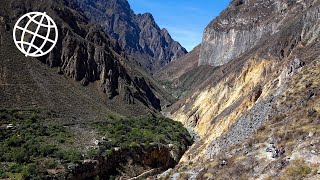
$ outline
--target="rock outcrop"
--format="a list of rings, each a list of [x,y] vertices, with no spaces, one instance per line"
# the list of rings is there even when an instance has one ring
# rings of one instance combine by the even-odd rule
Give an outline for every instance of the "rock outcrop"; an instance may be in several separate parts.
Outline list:
[[[314,104],[316,100],[314,85],[319,83],[319,78],[311,78],[317,71],[320,54],[317,50],[320,46],[320,28],[319,23],[320,1],[283,1],[271,0],[267,1],[257,0],[234,0],[223,13],[209,24],[204,33],[203,40],[200,51],[199,67],[188,72],[195,74],[199,72],[201,65],[211,65],[210,75],[201,77],[202,83],[170,107],[165,110],[170,117],[181,122],[186,126],[195,130],[201,137],[185,154],[179,164],[171,173],[173,178],[196,179],[216,179],[229,177],[238,178],[242,174],[244,179],[255,179],[267,177],[276,178],[282,175],[290,179],[291,175],[286,173],[296,161],[281,162],[276,160],[281,166],[278,170],[273,161],[260,152],[269,137],[276,140],[276,143],[288,147],[288,154],[301,150],[298,146],[298,141],[289,138],[287,133],[299,131],[294,135],[302,140],[309,130],[309,125],[318,127],[318,113],[308,116],[304,113],[299,114],[295,112],[308,112]],[[299,156],[312,170],[310,155]],[[303,92],[309,92],[307,96],[313,96],[312,100],[306,100]],[[310,82],[301,83],[309,78]],[[289,123],[291,127],[284,127]],[[304,77],[300,82],[299,77]],[[229,163],[219,163],[223,161]]]
[[[72,79],[84,86],[88,86],[98,88],[98,93],[94,92],[94,94],[102,99],[116,111],[120,110],[119,105],[124,108],[124,112],[128,113],[127,109],[137,115],[136,112],[146,111],[141,114],[156,114],[161,108],[161,103],[167,103],[163,95],[164,91],[156,91],[160,89],[151,76],[147,75],[146,73],[142,74],[143,70],[135,64],[133,60],[122,50],[117,41],[113,40],[107,36],[104,29],[98,25],[93,24],[85,15],[85,13],[74,1],[62,2],[64,1],[52,2],[40,2],[36,5],[30,1],[17,2],[9,0],[5,2],[7,9],[2,6],[1,12],[2,20],[11,23],[6,23],[3,29],[8,30],[1,36],[10,39],[11,33],[9,32],[12,28],[16,19],[20,17],[24,12],[31,11],[45,11],[53,18],[58,26],[59,36],[58,42],[55,48],[46,56],[38,58],[42,62],[47,64],[52,68],[56,68],[59,74]],[[7,56],[2,57],[14,56],[11,51],[7,51]],[[15,66],[13,65],[5,64],[3,59],[4,66]],[[139,110],[135,110],[139,107],[144,107]],[[11,77],[5,77],[10,79]]]
[[[285,26],[287,26],[289,21],[295,16],[297,11],[303,12],[315,3],[311,0],[303,1],[277,1],[273,0],[267,1],[257,0],[239,0],[231,2],[226,10],[221,13],[219,17],[215,19],[209,24],[205,30],[202,43],[199,63],[200,65],[207,64],[215,66],[219,66],[227,63],[233,59],[252,49],[263,42],[267,38],[277,34]],[[299,32],[294,32],[293,36],[303,36],[303,33],[310,24],[306,21],[300,21],[304,24],[299,25]],[[314,16],[309,18],[317,18],[318,14]],[[303,37],[298,37],[297,41],[302,38]]]
[[[38,151],[35,157],[28,151],[20,151],[22,156],[29,158],[24,162],[18,160],[14,163],[21,167],[18,171],[23,173],[23,178],[30,179],[35,175],[36,179],[47,178],[61,179],[112,178],[112,175],[122,176],[126,179],[144,174],[156,173],[174,167],[192,141],[186,130],[172,142],[164,141],[171,138],[179,126],[183,130],[181,125],[166,123],[163,128],[171,127],[167,135],[160,134],[159,124],[154,121],[144,123],[142,127],[152,127],[153,131],[143,131],[134,127],[134,138],[124,140],[129,133],[128,128],[141,119],[132,119],[138,117],[149,117],[151,121],[160,116],[161,107],[170,102],[171,96],[161,89],[160,85],[147,73],[121,48],[118,42],[109,38],[104,29],[90,20],[82,9],[73,1],[56,0],[40,1],[24,0],[26,1],[2,0],[0,7],[0,110],[0,126],[8,131],[2,133],[1,142],[5,142],[12,132],[21,134],[21,129],[26,129],[21,124],[26,122],[32,131],[27,138],[33,146],[51,153],[42,153]],[[18,18],[29,11],[45,12],[58,24],[59,38],[55,47],[48,55],[38,58],[27,57],[16,48],[12,38],[12,29]],[[1,178],[11,177],[10,171],[13,160],[1,158]],[[104,143],[112,141],[110,137],[116,134],[121,143],[128,140],[128,143],[117,148],[113,145]],[[54,127],[58,133],[52,136],[60,136],[60,141],[56,143],[53,137],[45,138],[50,136],[49,127]],[[112,133],[100,131],[97,124],[103,122],[109,122],[99,127],[114,129]],[[34,135],[46,140],[39,145],[34,145]],[[44,131],[32,128],[32,124],[45,124]],[[11,112],[19,115],[19,123],[9,116]],[[32,172],[24,169],[28,163],[33,164]],[[92,160],[83,160],[91,149],[95,155],[86,156]],[[149,135],[154,133],[158,135],[157,140],[150,139]],[[161,32],[167,41],[170,37],[165,30]],[[50,159],[53,165],[47,166],[43,159]],[[121,119],[129,120],[122,124],[115,123]],[[43,115],[43,119],[37,116],[38,111]],[[95,138],[103,135],[101,142]],[[25,110],[30,116],[21,115]],[[1,148],[1,154],[5,154],[3,148]],[[145,173],[154,168],[154,172]],[[65,128],[58,130],[58,125]],[[117,135],[121,128],[122,134]],[[108,126],[114,122],[115,126]],[[6,149],[12,151],[8,145]],[[44,158],[40,159],[39,153]]]
[[[160,172],[169,168],[173,168],[181,156],[183,151],[177,151],[168,146],[154,145],[146,148],[142,147],[135,147],[122,149],[118,148],[113,149],[109,154],[109,155],[97,157],[93,160],[86,160],[80,164],[76,165],[71,168],[67,169],[64,173],[66,178],[71,179],[86,179],[95,177],[99,177],[103,179],[109,179],[113,176],[119,176],[121,172],[121,178],[129,179],[140,175],[150,171],[151,174],[145,174],[148,175],[154,175]],[[58,178],[53,176],[50,178]]]
[[[96,0],[92,1],[86,0],[76,0],[75,6],[77,6],[82,9],[88,18],[93,22],[100,24],[108,35],[114,39],[119,41],[120,45],[127,53],[131,55],[148,71],[154,72],[159,70],[170,62],[176,60],[188,52],[177,42],[173,40],[166,29],[161,29],[156,23],[153,17],[150,13],[140,14],[135,14],[126,0],[110,0],[106,1]]]

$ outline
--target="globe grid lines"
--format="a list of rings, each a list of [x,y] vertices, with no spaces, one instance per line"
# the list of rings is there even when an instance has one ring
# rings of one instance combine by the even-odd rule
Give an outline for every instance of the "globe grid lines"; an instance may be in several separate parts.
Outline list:
[[[38,57],[48,54],[54,47],[57,42],[58,38],[58,31],[57,27],[55,23],[50,16],[49,16],[44,12],[31,12],[26,14],[19,18],[14,27],[13,34],[14,41],[17,47],[21,52],[25,54],[25,56]],[[37,26],[35,32],[28,30],[30,23],[35,23]],[[38,34],[39,31],[41,27],[47,28],[47,32],[45,36]],[[41,38],[43,41],[41,45],[39,47],[33,44],[36,39],[37,38]],[[32,35],[32,38],[30,42],[25,42],[24,39],[26,33]],[[44,52],[42,49],[48,42],[52,44],[50,48]],[[20,39],[20,41],[17,40],[16,35],[17,30],[21,30],[22,32]],[[51,30],[52,29],[54,29],[55,36],[54,40],[49,38]],[[27,22],[24,27],[19,26],[22,20],[26,19],[27,17]],[[35,18],[39,17],[40,15],[41,17],[40,21],[37,21]],[[45,18],[47,24],[42,24]],[[33,47],[35,51],[31,53],[30,52]]]
[[[45,16],[41,16],[41,20],[40,20],[39,24],[36,25],[38,25],[36,30],[34,34],[38,34],[39,31],[42,23]],[[33,35],[32,39],[30,43],[31,44],[33,44],[35,40],[36,36]],[[32,46],[29,45],[27,52],[27,53],[31,53],[30,52]],[[39,53],[39,49],[40,49],[39,47],[36,52],[33,54],[37,54],[38,51]],[[33,18],[37,17],[39,16],[33,16],[31,19],[35,19]],[[29,27],[27,26],[26,25],[24,29],[26,29]],[[50,32],[49,30],[51,29],[49,28],[48,32],[47,30],[47,36],[49,31]],[[47,42],[46,41],[46,40],[45,40],[42,45]],[[24,36],[22,36],[21,39],[24,39]],[[30,16],[29,18],[29,22],[31,22],[30,19]],[[49,25],[49,20],[48,23]],[[23,47],[23,44],[22,45]]]

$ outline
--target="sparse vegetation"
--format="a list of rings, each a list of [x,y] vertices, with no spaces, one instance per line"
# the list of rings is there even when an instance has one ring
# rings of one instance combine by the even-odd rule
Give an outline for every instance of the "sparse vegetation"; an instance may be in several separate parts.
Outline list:
[[[310,168],[303,160],[299,159],[300,160],[294,160],[289,167],[285,170],[284,175],[282,178],[283,180],[287,179],[298,180],[302,179],[307,176],[307,175],[311,173],[311,169]]]
[[[0,162],[5,166],[0,173],[1,177],[13,177],[21,176],[21,178],[36,178],[47,168],[55,168],[57,159],[67,162],[78,162],[81,158],[80,153],[74,150],[70,150],[67,148],[61,148],[61,146],[72,141],[72,135],[66,128],[56,125],[47,125],[43,124],[42,118],[38,115],[38,111],[34,110],[25,111],[13,110],[0,110],[1,117],[0,146]],[[9,121],[12,127],[8,126]]]
[[[33,179],[38,179],[47,173],[47,169],[55,169],[59,163],[65,164],[70,163],[79,163],[85,158],[93,159],[100,155],[112,156],[113,151],[111,150],[115,147],[126,148],[141,146],[145,147],[156,144],[165,144],[163,145],[173,144],[175,148],[187,148],[186,145],[191,143],[192,139],[187,130],[183,128],[182,124],[166,118],[152,118],[130,119],[123,119],[107,117],[107,121],[89,125],[96,128],[101,135],[105,137],[105,143],[100,144],[99,148],[92,148],[86,151],[85,157],[73,146],[74,136],[68,128],[58,125],[48,125],[40,112],[35,110],[0,110],[0,129],[1,127],[0,136],[0,178]]]
[[[183,127],[181,123],[172,120],[167,118],[142,118],[140,119],[122,119],[114,120],[103,123],[98,123],[95,125],[99,130],[106,138],[107,149],[113,147],[125,147],[145,145],[154,144],[173,144],[177,146],[177,147],[181,147],[193,141],[187,130]]]
[[[166,80],[160,82],[162,86],[164,86],[166,88],[171,89],[172,87],[172,81]]]

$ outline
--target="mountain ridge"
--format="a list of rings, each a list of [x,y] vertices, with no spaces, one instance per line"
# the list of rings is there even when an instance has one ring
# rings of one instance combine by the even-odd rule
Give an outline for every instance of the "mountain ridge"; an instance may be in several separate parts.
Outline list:
[[[198,67],[186,73],[196,74],[202,72],[201,67],[206,64],[209,68],[208,75],[199,77],[201,83],[193,87],[192,91],[181,97],[176,103],[164,110],[167,116],[182,123],[187,127],[194,130],[201,138],[193,144],[183,157],[177,167],[168,173],[172,178],[195,179],[223,179],[227,178],[236,179],[240,178],[247,179],[269,178],[274,179],[302,177],[290,172],[296,167],[305,167],[311,171],[303,175],[304,178],[318,178],[316,171],[320,165],[314,165],[319,159],[318,153],[310,154],[319,150],[313,146],[301,145],[297,139],[305,139],[309,133],[313,134],[306,143],[319,142],[319,131],[310,127],[318,127],[319,116],[318,105],[314,104],[319,99],[317,86],[319,79],[315,76],[319,70],[319,27],[319,1],[284,1],[234,0],[205,30],[201,47]],[[264,150],[272,145],[286,147],[286,156],[279,158],[273,158]],[[312,96],[311,100],[307,94],[301,92],[310,92]],[[307,111],[315,112],[309,117]],[[290,133],[294,133],[296,139],[291,137]],[[297,79],[308,76],[301,81]]]
[[[159,70],[170,62],[176,60],[188,52],[178,42],[174,41],[166,30],[158,27],[151,13],[135,14],[127,1],[118,1],[112,0],[104,1],[94,0],[96,1],[81,0],[77,0],[76,4],[84,10],[87,17],[91,19],[94,22],[101,25],[109,36],[119,41],[120,45],[127,53],[135,58],[140,64],[143,67],[148,71],[155,72]]]
[[[100,83],[99,88],[109,100],[115,102],[119,101],[124,104],[132,105],[136,102],[140,102],[151,109],[152,114],[161,109],[160,99],[162,95],[160,93],[165,93],[161,88],[157,88],[156,81],[152,80],[151,76],[145,73],[142,75],[139,67],[134,64],[135,60],[127,60],[131,58],[122,51],[117,42],[110,39],[105,34],[102,29],[97,26],[90,24],[81,11],[76,12],[69,9],[59,9],[49,10],[50,5],[40,4],[37,11],[45,9],[56,19],[57,23],[61,24],[59,27],[59,42],[54,50],[46,57],[39,58],[39,60],[49,65],[49,66],[58,68],[58,74],[65,76],[80,82],[84,86]],[[15,10],[10,17],[6,18],[8,23],[17,16],[21,12],[26,11],[25,8],[19,8],[20,4],[15,3],[8,6],[14,6]],[[2,13],[8,16],[6,11],[3,10]],[[77,9],[77,7],[69,4],[73,8]],[[148,95],[150,99],[145,99]],[[162,99],[164,104],[166,100]],[[159,92],[155,92],[156,88]],[[153,85],[148,85],[152,82]]]
[[[170,119],[164,118],[160,112],[162,108],[173,102],[174,98],[163,89],[150,74],[145,71],[137,62],[120,47],[118,42],[110,38],[100,26],[89,20],[81,9],[72,0],[68,1],[60,0],[38,1],[27,0],[23,1],[3,0],[0,6],[0,137],[0,178],[48,179],[82,179],[98,177],[104,179],[117,177],[132,178],[154,169],[154,173],[163,171],[175,165],[192,142],[188,132],[181,124]],[[24,14],[31,11],[45,12],[54,20],[58,27],[59,35],[58,42],[53,50],[49,54],[39,58],[27,57],[16,48],[11,36],[15,21]],[[25,36],[24,41],[31,41],[32,36]],[[30,24],[29,28],[37,27],[36,23]],[[35,46],[42,42],[34,41]],[[44,28],[37,33],[46,32]]]

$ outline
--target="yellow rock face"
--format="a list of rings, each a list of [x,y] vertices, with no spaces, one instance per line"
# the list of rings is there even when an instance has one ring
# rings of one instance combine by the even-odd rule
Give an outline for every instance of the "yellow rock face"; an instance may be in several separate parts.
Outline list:
[[[179,164],[188,166],[189,162],[196,162],[195,164],[201,167],[210,162],[215,160],[208,157],[208,150],[213,141],[224,134],[229,131],[231,126],[238,121],[241,116],[246,113],[258,103],[266,98],[276,94],[282,89],[273,104],[275,106],[273,109],[289,107],[288,114],[276,120],[278,116],[286,111],[279,110],[280,114],[278,114],[271,119],[269,123],[265,126],[265,130],[258,130],[262,135],[261,139],[269,137],[272,133],[272,129],[277,128],[274,133],[278,136],[289,134],[293,130],[306,133],[313,132],[319,132],[319,128],[310,122],[315,121],[314,117],[310,117],[307,112],[313,109],[318,113],[320,110],[320,106],[317,95],[319,91],[320,79],[320,61],[315,61],[303,67],[297,69],[292,72],[291,68],[293,61],[282,62],[281,65],[274,61],[252,59],[238,72],[238,76],[234,74],[232,76],[228,75],[226,79],[202,91],[198,91],[191,99],[190,97],[185,105],[172,114],[175,119],[187,124],[192,120],[197,119],[195,130],[203,137],[191,147],[181,159]],[[261,148],[256,151],[256,158],[260,159],[268,163],[274,159],[265,159],[265,149]],[[295,136],[291,140],[289,136],[280,141],[290,149],[291,144],[297,144]],[[295,104],[302,101],[309,102],[302,108]],[[278,123],[290,116],[282,126]],[[243,157],[241,156],[234,158],[241,163]],[[252,134],[259,141],[259,134]],[[267,140],[261,140],[262,145]],[[310,91],[316,95],[309,95]],[[228,148],[223,150],[230,152]],[[187,104],[193,102],[192,106]],[[189,106],[190,110],[185,109]],[[293,119],[294,123],[290,124]],[[275,123],[276,125],[269,124]],[[299,150],[293,150],[294,152]]]
[[[250,94],[255,87],[262,81],[266,80],[267,70],[273,65],[273,61],[263,60],[258,60],[252,59],[244,66],[240,74],[241,75],[232,75],[215,85],[193,95],[186,103],[192,103],[192,107],[186,112],[185,106],[181,107],[178,111],[171,115],[172,118],[185,124],[187,124],[191,121],[197,120],[197,123],[194,130],[202,137],[209,133],[212,138],[219,136],[230,127],[233,123],[243,112],[248,110],[254,105],[255,101],[252,101]],[[235,103],[239,103],[229,112],[227,112],[230,107]],[[265,94],[264,89],[262,91],[262,96]],[[190,99],[195,99],[193,104]]]

